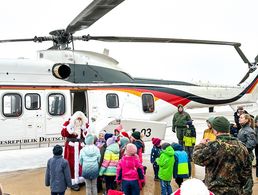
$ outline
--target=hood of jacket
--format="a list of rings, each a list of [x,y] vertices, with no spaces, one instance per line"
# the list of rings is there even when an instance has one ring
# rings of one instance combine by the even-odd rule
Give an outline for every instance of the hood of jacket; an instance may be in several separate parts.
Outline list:
[[[161,151],[169,156],[173,156],[175,152],[174,153],[174,149],[170,146],[168,146],[168,148],[167,146],[165,150],[163,150]]]
[[[120,151],[118,143],[117,144],[116,142],[112,144],[107,147],[106,150],[109,150],[116,154],[118,154]]]

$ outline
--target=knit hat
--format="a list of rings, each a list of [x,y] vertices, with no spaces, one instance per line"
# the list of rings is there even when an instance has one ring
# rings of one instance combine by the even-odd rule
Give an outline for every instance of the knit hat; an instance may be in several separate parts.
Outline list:
[[[105,137],[106,131],[103,130],[99,132],[99,134],[103,134]]]
[[[115,132],[115,130],[119,132],[123,129],[122,125],[121,124],[117,126],[114,130]]]
[[[56,155],[62,155],[63,151],[63,150],[62,146],[58,145],[55,145],[53,149],[53,154]]]
[[[132,144],[133,143],[128,143],[126,146],[125,153],[126,155],[131,156],[135,155],[137,153],[137,149],[136,145]]]
[[[142,134],[138,131],[134,131],[131,136],[136,139],[140,139],[141,135]]]
[[[117,138],[118,137],[115,136],[108,138],[106,142],[107,147],[108,146],[116,142]]]
[[[126,137],[121,137],[120,140],[120,147],[123,148],[124,148],[125,145],[131,141]]]
[[[85,143],[86,145],[90,145],[94,143],[94,136],[92,134],[88,134],[85,139]]]
[[[211,124],[213,129],[219,132],[223,132],[228,133],[229,131],[230,124],[228,120],[229,119],[227,119],[223,116],[218,116],[216,117],[215,117]]]
[[[215,117],[213,116],[210,117],[205,121],[211,124]]]
[[[128,138],[129,140],[129,136],[127,132],[123,131],[122,133],[121,131],[121,135]]]
[[[171,145],[174,150],[177,151],[182,151],[183,150],[183,146],[177,143],[172,143]]]
[[[107,142],[108,138],[110,138],[114,135],[111,133],[106,133],[104,137]]]
[[[190,120],[186,122],[186,125],[191,126],[193,125],[192,122],[194,120]]]
[[[162,140],[158,138],[154,138],[153,136],[152,141],[153,145],[158,146],[160,145],[161,141]]]
[[[161,145],[161,149],[164,150],[169,146],[170,146],[170,144],[166,142]]]

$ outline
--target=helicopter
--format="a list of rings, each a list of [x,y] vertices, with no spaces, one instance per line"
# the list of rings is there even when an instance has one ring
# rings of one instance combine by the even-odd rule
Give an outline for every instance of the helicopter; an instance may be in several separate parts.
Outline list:
[[[258,80],[257,71],[258,57],[256,57],[254,63],[250,62],[240,48],[241,43],[235,42],[189,39],[144,37],[108,36],[93,36],[88,34],[75,37],[76,32],[87,29],[113,9],[118,9],[123,0],[94,0],[78,15],[71,21],[65,29],[51,31],[49,36],[37,36],[30,38],[4,39],[0,43],[23,42],[53,42],[52,46],[45,50],[39,50],[37,60],[27,59],[0,59],[0,84],[1,106],[0,123],[2,128],[7,130],[0,137],[0,149],[28,148],[49,146],[64,141],[60,134],[61,128],[64,121],[77,111],[82,111],[88,117],[90,127],[95,133],[104,130],[112,132],[117,125],[121,124],[126,131],[133,131],[137,130],[144,134],[144,141],[149,141],[153,137],[164,138],[166,129],[172,116],[177,110],[177,105],[182,104],[186,109],[208,107],[211,112],[216,105],[228,105],[232,106],[242,104],[256,103],[258,95]],[[238,86],[232,86],[200,85],[187,82],[154,79],[138,78],[133,77],[119,67],[116,60],[107,55],[91,51],[75,50],[74,41],[94,41],[105,42],[121,42],[183,44],[220,45],[232,47],[239,55],[243,61],[248,67],[248,71],[240,81]]]

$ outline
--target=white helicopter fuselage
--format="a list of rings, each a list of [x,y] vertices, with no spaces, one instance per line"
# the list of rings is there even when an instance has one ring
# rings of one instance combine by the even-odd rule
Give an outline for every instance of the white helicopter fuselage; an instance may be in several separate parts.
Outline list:
[[[163,139],[165,135],[166,128],[171,125],[172,116],[177,110],[177,106],[181,104],[188,108],[212,107],[218,105],[228,105],[252,103],[256,103],[258,92],[257,85],[258,81],[257,76],[257,70],[253,72],[249,79],[240,86],[230,87],[220,86],[198,85],[183,83],[178,85],[171,82],[167,82],[155,80],[151,83],[147,83],[135,80],[121,70],[117,65],[117,61],[105,55],[92,52],[80,51],[58,50],[49,50],[45,51],[39,51],[37,60],[21,59],[0,59],[0,96],[1,106],[0,123],[2,131],[0,139],[0,149],[12,149],[32,147],[40,147],[52,145],[59,142],[63,142],[61,135],[62,124],[77,110],[84,112],[89,119],[90,130],[97,133],[102,130],[112,132],[118,124],[122,124],[125,131],[130,132],[137,130],[141,131],[145,135],[144,140],[149,140],[153,137],[159,137]],[[69,77],[60,79],[59,74],[54,71],[57,64],[64,64],[71,68],[71,73]]]

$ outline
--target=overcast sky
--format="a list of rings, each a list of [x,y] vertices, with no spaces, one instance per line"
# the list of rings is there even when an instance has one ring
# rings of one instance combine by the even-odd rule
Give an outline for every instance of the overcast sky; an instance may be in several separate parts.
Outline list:
[[[257,16],[258,0],[193,0],[125,0],[125,1],[90,27],[89,29],[78,32],[74,35],[82,35],[86,34],[97,35],[165,37],[229,41],[239,42],[242,43],[242,49],[250,61],[253,62],[255,57],[258,53],[258,33]],[[133,76],[162,79],[190,81],[199,81],[223,84],[237,84],[247,71],[247,65],[243,63],[241,59],[233,47],[225,46],[212,46],[177,44],[107,43],[92,41],[90,42],[76,42],[74,48],[100,52],[105,48],[110,49],[110,55],[120,62],[120,66]],[[0,22],[1,26],[0,35],[0,39],[19,38],[31,38],[35,36],[47,36],[50,31],[64,28],[92,1],[86,0],[75,0],[71,1],[65,0],[9,0],[1,3],[0,10]],[[0,58],[13,58],[22,57],[35,58],[37,50],[50,48],[51,42],[42,44],[34,43],[12,43],[0,45]]]

